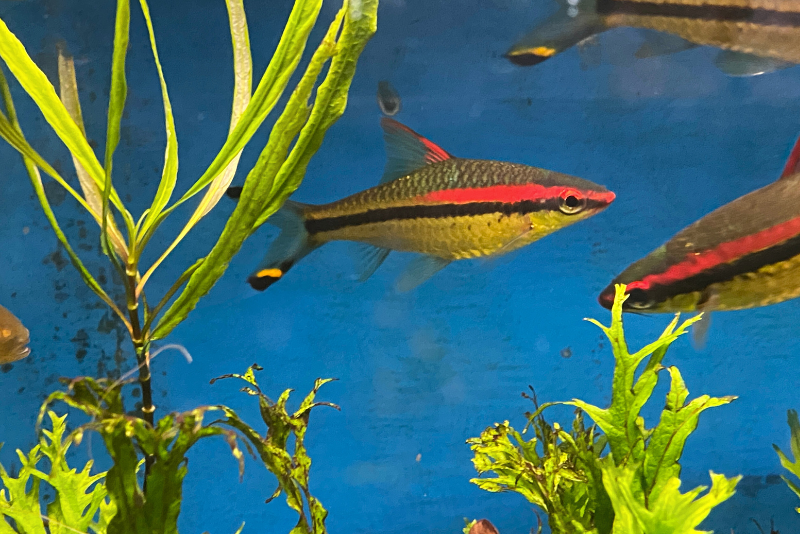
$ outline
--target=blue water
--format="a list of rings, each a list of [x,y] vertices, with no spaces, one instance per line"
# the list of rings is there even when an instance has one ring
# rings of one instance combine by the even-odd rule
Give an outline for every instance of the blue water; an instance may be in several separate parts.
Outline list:
[[[575,49],[530,69],[515,67],[501,57],[512,41],[556,8],[551,2],[382,0],[378,32],[362,56],[344,117],[331,129],[295,198],[306,203],[328,202],[378,183],[384,159],[375,90],[379,79],[390,79],[404,100],[399,119],[457,156],[515,161],[577,175],[607,186],[619,196],[608,210],[499,260],[457,262],[411,293],[396,295],[391,286],[411,256],[394,253],[366,284],[355,281],[354,246],[337,242],[314,252],[267,292],[256,294],[243,282],[277,232],[266,226],[248,241],[213,291],[167,341],[184,344],[195,359],[189,366],[177,353],[160,355],[152,365],[158,413],[213,403],[226,403],[254,423],[259,420],[254,401],[227,382],[209,385],[209,379],[260,362],[262,388],[273,396],[291,386],[297,403],[318,377],[340,378],[322,389],[319,398],[340,404],[342,412],[321,408],[313,414],[306,444],[313,459],[312,490],[329,510],[329,532],[459,532],[466,518],[489,517],[503,533],[526,532],[537,523],[532,506],[515,494],[489,495],[467,482],[474,474],[465,440],[498,420],[522,427],[529,403],[519,394],[533,384],[541,400],[580,398],[600,405],[609,402],[613,358],[599,331],[581,318],[610,319],[595,299],[600,290],[625,267],[707,212],[775,179],[800,128],[800,67],[750,79],[727,78],[713,67],[713,50],[701,48],[662,58],[634,59],[642,37],[634,30],[615,30],[600,37],[602,64],[584,69]],[[664,363],[679,366],[692,395],[739,395],[733,404],[705,412],[684,454],[684,489],[708,482],[708,471],[747,475],[737,494],[703,524],[719,533],[756,533],[750,517],[786,533],[800,530],[795,495],[769,475],[782,472],[771,444],[788,447],[787,409],[796,407],[799,300],[760,309],[716,314],[705,350],[695,351],[687,338],[677,341]],[[120,326],[109,329],[106,311],[59,252],[16,153],[2,145],[0,185],[0,302],[14,311],[31,330],[33,355],[0,372],[2,464],[14,465],[14,450],[35,444],[32,426],[39,404],[61,376],[125,372],[136,364]],[[178,187],[185,189],[203,171],[227,134],[232,84],[229,35],[223,1],[154,2],[151,7],[178,128],[181,163]],[[0,14],[51,78],[55,79],[55,42],[63,37],[75,56],[87,134],[103,148],[114,3],[51,0],[0,3]],[[206,442],[191,451],[180,526],[183,532],[231,533],[245,520],[245,532],[288,532],[297,517],[281,502],[265,503],[276,482],[258,463],[250,460],[242,483],[224,442]],[[137,214],[149,204],[163,165],[163,118],[158,84],[142,19],[135,6],[128,68],[129,106],[115,163],[117,187]],[[157,296],[214,241],[233,205],[224,200],[159,271],[147,289]],[[288,0],[250,1],[247,6],[257,76],[266,66],[290,7]],[[94,273],[111,274],[99,252],[94,224],[51,188],[59,219]],[[71,158],[17,86],[14,91],[27,136],[46,158],[71,175]],[[632,346],[656,338],[670,318],[630,316],[625,324]],[[149,261],[164,248],[189,213],[175,214],[151,243]],[[240,182],[269,134],[265,127],[242,160]],[[338,6],[327,1],[312,42],[316,42]],[[651,426],[666,389],[660,387],[649,411]],[[95,438],[92,453],[103,464],[100,441]],[[77,449],[74,462],[86,461],[87,446]],[[570,413],[552,412],[568,423]]]

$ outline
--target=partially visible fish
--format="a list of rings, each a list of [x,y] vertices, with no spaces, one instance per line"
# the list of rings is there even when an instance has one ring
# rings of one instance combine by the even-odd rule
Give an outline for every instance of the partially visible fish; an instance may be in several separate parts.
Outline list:
[[[27,346],[30,341],[29,332],[23,325],[18,318],[13,315],[10,311],[2,306],[0,306],[0,364],[5,364],[14,362],[22,359],[26,357],[30,354],[30,348]]]
[[[395,116],[401,109],[401,99],[398,93],[392,85],[387,81],[383,80],[378,83],[377,97],[377,101],[382,113],[387,116]]]
[[[295,263],[321,245],[338,239],[369,244],[362,280],[370,276],[393,250],[423,253],[396,285],[398,290],[406,291],[423,282],[454,260],[500,255],[522,247],[562,228],[600,212],[612,202],[616,195],[603,187],[583,179],[538,168],[512,163],[457,158],[393,119],[384,118],[382,122],[388,159],[381,184],[333,203],[322,205],[308,205],[290,201],[267,221],[281,228],[282,232],[272,245],[262,263],[247,280],[254,289],[263,290],[282,278]],[[229,188],[228,195],[237,198],[241,188]]]
[[[714,62],[722,71],[731,76],[752,76],[800,64],[800,0],[571,0],[563,2],[559,11],[512,46],[505,56],[513,63],[524,66],[535,65],[595,35],[615,27],[632,27],[662,32],[651,37],[636,54],[638,58],[672,53],[702,45],[712,46],[722,50]]]
[[[485,519],[481,519],[474,524],[470,529],[468,534],[499,534],[497,529],[495,527],[489,520]]]
[[[736,310],[769,305],[800,297],[800,139],[798,139],[780,177],[777,181],[726,204],[687,227],[650,254],[629,266],[602,291],[598,299],[604,307],[611,308],[614,298],[614,284],[626,284],[628,297],[622,310],[647,313],[705,312],[704,321],[696,331],[700,345],[708,325],[707,319],[712,311]]]

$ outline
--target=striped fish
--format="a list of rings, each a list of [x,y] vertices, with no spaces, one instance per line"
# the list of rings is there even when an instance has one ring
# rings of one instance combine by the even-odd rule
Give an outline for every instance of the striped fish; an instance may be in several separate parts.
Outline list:
[[[603,187],[582,179],[538,168],[512,163],[457,158],[393,119],[383,118],[382,123],[388,158],[383,179],[379,185],[330,204],[310,205],[289,201],[268,221],[283,230],[248,281],[254,289],[263,290],[281,278],[300,259],[327,242],[341,240],[360,242],[370,246],[361,280],[366,279],[378,268],[391,250],[414,252],[423,254],[398,281],[397,290],[406,291],[424,281],[454,260],[500,255],[527,245],[557,230],[598,213],[612,202],[615,195]],[[230,188],[228,194],[236,199],[241,188]]]
[[[800,0],[572,0],[564,3],[556,14],[525,36],[507,52],[508,59],[516,64],[526,66],[537,64],[597,34],[616,27],[630,27],[659,31],[636,53],[637,57],[645,57],[676,52],[701,45],[723,49],[714,61],[722,71],[731,76],[750,76],[785,68],[800,63]]]
[[[628,297],[623,306],[623,310],[648,313],[738,310],[775,304],[800,296],[800,139],[798,139],[780,177],[777,181],[726,204],[686,228],[650,254],[625,269],[599,296],[600,304],[610,309],[614,299],[614,284],[626,284]]]

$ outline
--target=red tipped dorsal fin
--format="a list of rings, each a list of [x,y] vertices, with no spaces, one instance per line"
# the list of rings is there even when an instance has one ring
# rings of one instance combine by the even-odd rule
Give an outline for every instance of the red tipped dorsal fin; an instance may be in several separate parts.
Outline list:
[[[789,156],[782,173],[779,178],[779,180],[800,172],[800,138],[799,136]]]
[[[381,123],[384,133],[387,155],[387,161],[383,176],[380,183],[384,183],[409,174],[429,164],[444,161],[453,157],[450,154],[434,143],[395,120],[390,118],[382,118]]]

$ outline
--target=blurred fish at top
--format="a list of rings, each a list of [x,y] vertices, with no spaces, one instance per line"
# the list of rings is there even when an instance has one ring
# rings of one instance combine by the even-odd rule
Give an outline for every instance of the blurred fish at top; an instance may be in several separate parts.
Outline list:
[[[769,305],[800,297],[800,140],[799,138],[778,180],[722,206],[684,229],[648,255],[629,266],[606,287],[599,296],[600,304],[610,309],[614,300],[615,284],[626,284],[627,299],[622,306],[624,311],[646,313],[705,312],[704,320],[692,329],[696,341],[701,345],[709,323],[710,312],[751,308]]]
[[[10,311],[2,306],[0,306],[0,364],[5,364],[14,362],[22,359],[26,357],[30,354],[30,348],[27,346],[30,341],[29,332],[23,325],[18,318],[13,315]]]
[[[383,80],[378,82],[377,99],[378,104],[382,113],[387,116],[395,116],[401,109],[401,99],[398,92],[396,90],[388,81]]]
[[[753,76],[800,64],[800,0],[568,0],[563,2],[559,11],[514,44],[505,56],[516,65],[529,66],[537,64],[604,31],[618,27],[627,27],[655,30],[635,55],[640,58],[669,54],[703,45],[722,49],[714,63],[725,73],[732,76]]]

